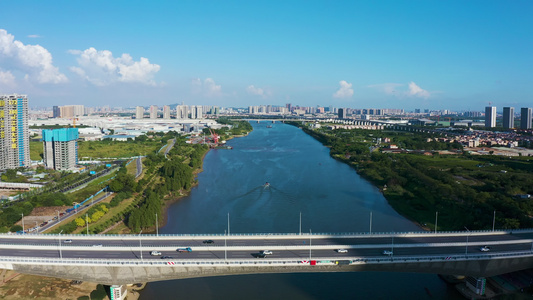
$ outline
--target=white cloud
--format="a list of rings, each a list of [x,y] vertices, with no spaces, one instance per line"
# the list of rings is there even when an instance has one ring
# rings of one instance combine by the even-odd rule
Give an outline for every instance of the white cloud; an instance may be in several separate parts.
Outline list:
[[[421,88],[412,81],[409,84],[409,94],[413,96],[424,98],[428,98],[430,95],[431,94],[427,91]]]
[[[15,87],[16,85],[15,78],[11,72],[9,71],[4,72],[0,70],[0,90],[4,89],[7,87]]]
[[[31,38],[39,38],[42,36],[35,34],[31,34],[33,35],[29,35],[26,37]]]
[[[400,93],[404,93],[400,91],[400,92],[398,90],[399,87],[404,86],[403,84],[393,83],[383,83],[385,84],[381,84],[371,85],[367,87],[374,88],[381,90],[385,93],[391,95],[396,95],[399,93]]]
[[[141,57],[139,61],[134,61],[132,57],[126,53],[119,57],[114,57],[111,51],[105,50],[99,51],[92,47],[83,51],[79,50],[69,50],[68,53],[79,56],[77,60],[79,66],[70,67],[70,70],[95,85],[99,86],[103,86],[111,84],[115,82],[140,83],[148,85],[157,85],[153,79],[154,75],[160,70],[160,66],[156,64],[151,64],[147,58]]]
[[[333,97],[338,98],[348,98],[352,96],[354,92],[352,88],[352,84],[347,82],[343,80],[339,81],[340,87],[333,95]]]
[[[249,94],[254,95],[261,96],[262,98],[266,98],[270,96],[271,94],[271,92],[262,88],[256,87],[253,85],[251,85],[247,87],[246,90]]]
[[[373,88],[380,90],[386,94],[396,96],[402,98],[408,97],[412,97],[429,98],[432,93],[419,87],[416,83],[410,82],[407,86],[407,90],[405,84],[393,83],[388,83],[378,84],[367,86]]]
[[[222,92],[221,85],[216,85],[215,81],[211,78],[206,78],[203,82],[200,78],[196,78],[191,81],[191,85],[193,93],[197,94],[201,94],[208,97],[217,97],[222,95]]]
[[[63,74],[59,72],[58,68],[53,65],[52,60],[52,56],[48,50],[39,45],[25,45],[21,42],[14,39],[14,36],[8,33],[5,29],[0,29],[0,66],[11,70],[15,70],[26,74],[23,76],[29,80],[35,79],[40,83],[62,83],[68,81],[67,77]]]

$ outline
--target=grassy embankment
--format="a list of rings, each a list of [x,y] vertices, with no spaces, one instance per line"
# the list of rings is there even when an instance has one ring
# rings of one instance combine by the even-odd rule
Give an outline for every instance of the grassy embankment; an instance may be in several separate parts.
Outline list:
[[[393,208],[406,217],[430,229],[434,229],[435,215],[439,211],[438,230],[461,230],[466,226],[470,229],[492,229],[493,212],[496,211],[496,228],[523,228],[532,226],[533,204],[530,199],[520,199],[517,194],[533,194],[533,160],[519,157],[511,158],[496,156],[472,156],[465,152],[457,155],[389,154],[381,153],[376,139],[388,137],[394,143],[410,149],[429,150],[450,149],[457,145],[432,140],[429,144],[426,139],[433,138],[428,134],[421,135],[409,133],[388,132],[364,130],[329,130],[325,129],[313,130],[303,127],[304,131],[331,148],[331,156],[348,164],[355,168],[359,174],[380,188]]]

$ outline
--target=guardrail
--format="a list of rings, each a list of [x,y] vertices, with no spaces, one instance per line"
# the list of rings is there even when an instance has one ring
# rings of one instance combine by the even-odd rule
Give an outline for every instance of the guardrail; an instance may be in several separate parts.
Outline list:
[[[145,234],[141,235],[142,238],[161,239],[178,238],[176,239],[195,238],[225,238],[232,239],[244,237],[251,238],[296,238],[300,237],[325,238],[350,238],[387,237],[403,237],[426,236],[457,236],[494,235],[514,234],[527,233],[533,233],[533,227],[526,229],[500,230],[493,231],[491,230],[482,230],[466,232],[467,231],[445,231],[436,233],[427,231],[411,232],[375,232],[371,233],[367,232],[339,233],[271,233],[231,233],[229,236],[222,233],[206,234]],[[117,234],[92,235],[76,234],[61,234],[61,237],[70,238],[97,239],[113,239],[117,238],[126,239],[140,239],[138,234],[123,235]],[[0,234],[0,238],[41,238],[45,239],[50,238],[57,238],[58,234],[29,234]]]
[[[136,259],[108,259],[66,258],[62,259],[30,258],[0,257],[0,263],[17,264],[76,265],[107,266],[169,266],[174,267],[195,265],[200,266],[204,265],[208,266],[217,265],[234,266],[253,265],[300,265],[304,266],[309,265],[309,258],[292,258],[271,260],[267,258],[257,258],[253,260],[247,259],[178,259],[160,260],[150,259],[146,260]],[[326,264],[334,265],[340,262],[346,262],[350,265],[360,264],[385,263],[404,263],[437,262],[466,261],[496,259],[514,258],[533,257],[533,252],[519,252],[495,254],[474,255],[424,256],[407,256],[370,258],[358,257],[342,257],[310,258],[318,264]]]
[[[165,251],[172,251],[178,248],[190,247],[193,251],[222,251],[226,250],[230,251],[263,250],[267,248],[270,250],[305,250],[309,249],[316,250],[353,249],[376,249],[391,248],[391,243],[367,244],[362,244],[352,245],[346,244],[324,245],[286,245],[282,244],[256,245],[239,246],[231,245],[192,245],[188,243],[179,244],[179,242],[169,245],[160,245],[152,244],[148,241],[143,242],[141,247],[138,245],[138,241],[134,240],[134,245],[123,244],[121,245],[102,245],[97,247],[94,245],[87,245],[65,244],[63,239],[56,239],[54,243],[26,244],[23,245],[14,243],[0,243],[0,249],[32,249],[37,248],[37,250],[57,250],[61,241],[62,251],[78,251],[82,250],[101,251],[123,251],[127,250],[142,251],[154,250]],[[406,248],[421,248],[444,247],[463,247],[467,246],[472,247],[483,246],[487,245],[488,241],[467,242],[415,243],[408,244],[404,243],[393,244],[393,249]],[[491,240],[490,245],[533,244],[533,239],[492,241]]]

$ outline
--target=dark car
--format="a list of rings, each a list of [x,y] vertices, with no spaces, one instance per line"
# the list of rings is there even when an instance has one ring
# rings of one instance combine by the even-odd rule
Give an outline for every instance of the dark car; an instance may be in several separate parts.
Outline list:
[[[162,256],[161,259],[171,259],[174,257],[168,256]]]
[[[267,256],[266,254],[262,253],[253,253],[255,254],[251,254],[256,258],[266,258]]]
[[[215,242],[212,240],[204,240],[203,243],[206,244],[211,244]]]

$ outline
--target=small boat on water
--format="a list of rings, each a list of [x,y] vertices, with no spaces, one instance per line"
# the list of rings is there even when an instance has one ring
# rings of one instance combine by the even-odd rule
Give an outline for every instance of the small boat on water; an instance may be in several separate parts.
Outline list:
[[[265,126],[268,128],[272,128],[274,126],[270,125]]]
[[[270,183],[268,182],[267,182],[262,186],[265,188],[266,188],[270,187]]]

